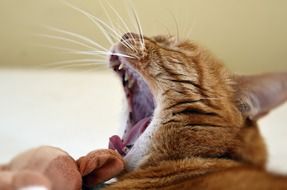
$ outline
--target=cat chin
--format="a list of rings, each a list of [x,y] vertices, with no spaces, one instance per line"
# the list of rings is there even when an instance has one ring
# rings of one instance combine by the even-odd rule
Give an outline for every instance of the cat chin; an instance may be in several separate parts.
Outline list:
[[[126,165],[126,170],[129,171],[136,169],[143,164],[147,159],[151,149],[150,147],[152,142],[152,138],[157,130],[156,126],[160,126],[158,124],[160,121],[157,116],[159,112],[161,106],[157,106],[155,110],[153,118],[150,123],[146,129],[137,140],[132,148],[127,154],[124,158]]]

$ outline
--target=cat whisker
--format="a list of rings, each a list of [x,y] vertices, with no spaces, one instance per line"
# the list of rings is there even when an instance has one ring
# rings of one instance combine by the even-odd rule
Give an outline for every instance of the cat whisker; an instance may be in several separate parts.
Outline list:
[[[105,2],[114,13],[116,16],[116,18],[118,18],[127,31],[131,31],[127,25],[126,23],[121,16],[111,4],[107,1],[105,1]],[[100,0],[100,4],[106,15],[110,22],[112,27],[115,29],[114,25],[108,13],[108,12],[104,6],[101,2]],[[125,46],[128,44],[128,45],[130,48],[131,49],[137,53],[138,53],[138,50],[131,44],[127,41],[120,41],[121,44]],[[132,39],[134,43],[136,42],[133,36],[132,35]],[[120,31],[122,33],[126,33],[121,31]]]
[[[75,52],[70,52],[72,53],[84,55],[110,55],[109,52],[101,51],[73,51]]]
[[[74,44],[80,45],[84,47],[91,48],[89,49],[93,49],[96,47],[91,46],[81,42],[75,40],[60,36],[57,36],[45,34],[38,34],[38,36],[47,38],[52,39],[65,41],[70,42]]]
[[[104,35],[110,44],[111,45],[113,45],[115,43],[112,39],[112,38],[116,39],[116,36],[112,36],[109,32],[108,34],[107,32],[103,26],[95,19],[96,17],[90,13],[78,7],[77,7],[70,3],[66,1],[63,1],[65,5],[71,8],[87,17],[88,17],[89,20],[93,22],[92,23],[96,24],[96,25],[101,31]],[[112,31],[115,33],[117,33],[114,30]],[[103,20],[102,22],[104,23]]]
[[[109,15],[107,10],[106,9],[103,5],[104,4],[100,3],[102,8],[104,11],[106,15],[106,16],[108,19],[112,28],[113,28],[113,30],[119,34],[120,34],[120,35],[120,39],[122,35],[124,32],[123,32],[118,29],[116,29]],[[126,47],[136,52],[138,51],[133,47],[134,46],[126,41],[124,42],[120,40],[120,43]],[[120,17],[120,15],[117,15],[117,17]],[[121,34],[119,33],[123,33]]]
[[[179,34],[180,36],[179,31],[179,26],[176,18],[172,11],[170,11],[170,13],[174,21],[176,28],[176,38],[178,42],[180,38]]]
[[[133,58],[137,58],[137,57],[125,54],[119,53],[108,52],[110,51],[106,52],[102,51],[78,51],[74,53],[84,54],[93,55],[115,55],[120,57]]]
[[[94,23],[100,28],[101,28],[101,29],[105,36],[106,32],[105,28],[109,30],[113,33],[114,33],[114,37],[116,38],[117,36],[120,40],[122,36],[121,34],[120,34],[114,29],[103,21],[97,17],[96,17],[92,15],[88,15],[91,17],[89,17],[92,21]],[[127,42],[121,42],[124,46],[134,51],[136,51],[136,50],[132,45]],[[112,42],[111,45],[112,45],[116,42]],[[87,14],[86,16],[88,16]]]
[[[131,30],[128,26],[126,22],[125,22],[123,18],[115,8],[107,1],[105,1],[106,3],[109,7],[114,13],[120,21],[127,31],[127,32],[131,32]],[[131,36],[134,43],[137,41],[135,39],[134,36]]]
[[[127,47],[126,45],[128,45],[128,48],[130,48],[132,51],[137,52],[137,49],[132,45],[128,42],[124,40],[120,40],[120,43],[126,47]]]
[[[118,32],[119,34],[123,34],[124,32],[123,33],[124,30],[120,27],[116,28],[107,10],[103,4],[102,1],[98,0],[98,1],[106,16],[107,17],[112,28]]]
[[[134,55],[132,56],[124,54],[118,53],[113,53],[111,51],[109,55],[115,55],[121,57],[134,58],[140,59],[138,57]]]
[[[73,37],[81,40],[94,46],[96,47],[94,48],[99,48],[103,50],[108,51],[107,49],[93,40],[87,37],[77,33],[72,32],[57,28],[50,26],[45,26],[47,29],[57,32]]]
[[[36,46],[47,48],[53,49],[60,50],[64,52],[69,52],[78,51],[80,50],[77,50],[69,48],[54,46],[48,45],[44,45],[40,44],[42,45],[38,45]]]
[[[112,46],[114,43],[111,39],[111,38],[106,32],[105,28],[110,30],[114,35],[114,37],[118,37],[120,40],[122,36],[114,29],[103,21],[97,17],[93,15],[88,12],[81,9],[65,1],[64,1],[66,5],[79,12],[88,17],[93,23],[97,25],[106,37],[111,44]],[[134,49],[130,44],[126,43],[124,43],[124,45],[132,50]]]
[[[141,46],[142,50],[146,47],[144,47],[145,42],[144,41],[143,32],[140,21],[135,8],[134,7],[131,1],[129,1],[129,3],[132,9],[133,16],[134,16],[138,31],[140,35]]]
[[[95,25],[96,23],[96,25],[101,31],[109,42],[111,46],[112,45],[116,42],[115,41],[119,40],[118,39],[118,37],[109,33],[103,25],[97,21],[96,22],[93,15],[86,15]],[[114,33],[119,33],[114,29],[113,29]]]
[[[75,53],[83,54],[96,55],[115,55],[123,57],[131,58],[135,58],[132,56],[120,53],[115,53],[111,52],[107,51],[109,52],[101,51],[76,51]]]
[[[37,46],[53,49],[60,50],[64,53],[72,54],[89,55],[105,56],[104,57],[109,54],[106,53],[106,51],[100,51],[92,50],[88,50],[86,51],[73,49],[69,48],[54,46],[43,45],[39,45]]]
[[[68,60],[60,61],[49,63],[49,65],[60,65],[73,64],[77,64],[92,63],[96,65],[101,64],[107,64],[107,62],[105,60],[101,59],[75,59],[73,60]]]
[[[95,64],[90,62],[86,62],[86,63],[77,64],[79,63],[73,63],[62,65],[52,65],[52,68],[59,69],[64,69],[83,67],[100,67],[100,65],[99,64]]]
[[[134,55],[128,55],[120,53],[115,53],[108,51],[92,50],[87,50],[85,51],[81,50],[77,50],[69,48],[59,47],[55,46],[39,45],[42,47],[55,49],[63,51],[65,53],[77,54],[84,55],[89,55],[100,56],[104,56],[104,57],[108,55],[116,55],[122,57],[133,58],[137,58],[138,60],[138,57]]]

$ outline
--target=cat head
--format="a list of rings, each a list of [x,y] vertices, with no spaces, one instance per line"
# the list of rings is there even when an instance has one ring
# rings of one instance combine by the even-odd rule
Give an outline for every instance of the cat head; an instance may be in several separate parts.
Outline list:
[[[182,159],[194,157],[220,158],[233,159],[260,166],[264,165],[266,158],[265,147],[255,121],[272,109],[287,100],[287,73],[270,74],[255,76],[240,76],[232,74],[212,55],[205,49],[188,40],[180,41],[171,36],[157,36],[149,38],[133,33],[126,33],[118,44],[113,46],[110,58],[110,65],[121,79],[128,102],[129,113],[126,130],[122,139],[115,137],[111,139],[111,147],[118,150],[126,158],[128,169],[154,164],[160,160],[175,159]]]

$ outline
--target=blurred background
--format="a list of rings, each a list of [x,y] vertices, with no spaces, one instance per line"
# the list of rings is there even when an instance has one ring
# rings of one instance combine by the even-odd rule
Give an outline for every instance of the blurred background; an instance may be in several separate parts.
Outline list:
[[[135,7],[145,35],[168,34],[178,35],[182,39],[189,38],[208,48],[224,62],[230,70],[239,73],[247,74],[276,71],[287,71],[287,1],[281,0],[245,0],[241,1],[233,0],[177,0],[135,0],[131,1],[119,0],[68,0],[70,4],[86,12],[77,11],[60,0],[27,0],[23,1],[13,0],[0,0],[0,21],[1,25],[0,36],[0,162],[6,162],[16,154],[28,148],[45,144],[51,145],[63,148],[76,158],[94,149],[107,147],[109,136],[120,132],[123,98],[121,86],[115,75],[102,63],[106,58],[94,54],[86,55],[93,50],[82,44],[91,45],[91,40],[108,49],[111,45],[101,30],[87,15],[91,14],[120,31],[127,31],[119,16],[119,14],[130,29],[136,31],[134,26],[135,20],[131,13],[131,3]],[[285,137],[287,133],[286,123],[287,105],[284,105],[261,121],[263,135],[265,136],[270,152],[269,169],[287,173],[287,152],[281,150],[286,150],[287,141]],[[113,33],[108,30],[107,34]]]

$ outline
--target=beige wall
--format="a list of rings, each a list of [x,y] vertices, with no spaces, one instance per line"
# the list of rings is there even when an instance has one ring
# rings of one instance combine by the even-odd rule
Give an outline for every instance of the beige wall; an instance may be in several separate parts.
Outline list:
[[[176,26],[172,14],[176,19],[179,25],[180,35],[183,39],[192,28],[191,38],[209,48],[231,68],[236,71],[243,72],[251,72],[273,70],[287,70],[287,1],[283,0],[208,0],[133,0],[138,12],[146,35],[166,33],[168,29],[172,33],[176,32]],[[60,0],[0,0],[0,21],[1,25],[0,36],[0,67],[13,66],[27,67],[33,65],[37,66],[56,61],[74,59],[80,57],[62,54],[58,51],[41,47],[39,45],[49,45],[67,47],[79,48],[63,42],[55,42],[54,40],[37,37],[35,34],[55,34],[42,27],[42,25],[49,25],[75,32],[80,33],[91,38],[107,47],[109,46],[104,37],[99,31],[87,18],[62,4]],[[98,0],[69,0],[75,5],[93,13],[96,17],[105,18],[105,17]],[[126,1],[118,0],[109,0],[126,19],[127,15],[127,5]],[[108,11],[112,16],[112,10]]]

